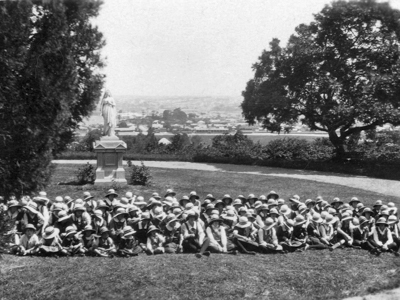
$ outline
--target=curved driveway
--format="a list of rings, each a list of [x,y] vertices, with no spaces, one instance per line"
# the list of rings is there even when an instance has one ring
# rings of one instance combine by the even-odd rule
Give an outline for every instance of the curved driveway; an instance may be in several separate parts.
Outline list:
[[[400,181],[380,179],[371,178],[367,177],[333,173],[329,173],[305,170],[297,170],[278,168],[242,165],[220,164],[201,163],[170,161],[143,161],[145,165],[149,167],[175,169],[184,169],[208,171],[221,172],[238,173],[265,176],[287,177],[341,185],[375,192],[391,196],[400,197]],[[96,160],[54,160],[53,163],[60,164],[83,164],[88,162],[92,164],[96,164]],[[135,164],[140,164],[140,161],[131,161]],[[126,166],[126,161],[123,162]]]

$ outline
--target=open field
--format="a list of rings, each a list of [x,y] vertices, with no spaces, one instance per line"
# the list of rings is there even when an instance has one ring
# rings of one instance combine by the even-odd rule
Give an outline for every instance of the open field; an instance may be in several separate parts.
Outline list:
[[[400,287],[400,259],[390,254],[383,254],[379,257],[371,256],[367,251],[346,249],[332,252],[326,251],[309,251],[284,255],[265,255],[249,256],[213,255],[209,258],[196,259],[193,255],[169,255],[149,257],[145,256],[124,259],[80,258],[23,258],[6,255],[0,262],[0,299],[137,299],[312,299],[340,299],[346,297],[366,294],[388,288]],[[149,187],[136,187],[130,186],[118,189],[120,195],[129,190],[147,197],[155,190],[161,194],[169,187],[173,187],[179,196],[194,190],[203,198],[208,192],[219,198],[226,193],[233,195],[254,193],[258,195],[267,193],[272,189],[276,191],[285,199],[294,194],[299,194],[303,200],[321,195],[329,201],[336,195],[347,202],[352,196],[357,196],[366,204],[371,204],[379,198],[400,204],[400,198],[342,186],[298,179],[242,174],[186,170],[163,169],[151,168],[154,184]],[[47,192],[51,199],[58,195],[69,195],[74,198],[82,196],[84,190],[88,190],[98,198],[102,198],[107,188],[103,187],[64,185],[58,185],[59,182],[70,182],[76,179],[73,174],[80,165],[58,165]]]

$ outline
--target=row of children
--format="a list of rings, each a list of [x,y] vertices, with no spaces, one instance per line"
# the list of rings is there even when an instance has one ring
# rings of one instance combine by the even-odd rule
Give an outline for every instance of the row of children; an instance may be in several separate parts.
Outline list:
[[[291,196],[287,203],[273,190],[266,196],[262,195],[258,197],[252,194],[247,197],[240,195],[235,199],[225,194],[219,201],[209,193],[202,202],[195,191],[178,199],[174,190],[168,190],[163,199],[157,192],[146,202],[143,197],[134,195],[129,192],[119,200],[115,190],[109,190],[103,200],[95,200],[89,192],[85,192],[82,199],[73,200],[69,197],[57,197],[51,202],[44,191],[32,198],[26,196],[19,200],[12,198],[0,205],[0,209],[10,224],[10,229],[6,234],[8,238],[8,251],[21,255],[56,255],[135,256],[141,253],[153,254],[172,253],[195,253],[198,258],[213,253],[247,254],[266,253],[283,253],[313,249],[328,249],[332,251],[337,248],[348,247],[367,250],[374,255],[379,255],[383,252],[390,252],[398,256],[400,247],[399,226],[397,208],[393,202],[384,205],[380,199],[370,209],[354,196],[347,204],[336,197],[329,203],[319,196],[314,200],[309,198],[303,203],[298,195]]]

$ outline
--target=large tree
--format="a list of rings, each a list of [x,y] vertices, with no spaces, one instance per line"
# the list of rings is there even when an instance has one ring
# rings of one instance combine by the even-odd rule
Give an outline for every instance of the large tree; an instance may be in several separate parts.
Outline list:
[[[0,175],[0,195],[29,193],[45,186],[51,173],[50,165],[53,156],[62,151],[73,138],[74,131],[82,120],[95,108],[103,83],[103,75],[98,72],[103,65],[99,51],[105,45],[102,35],[90,20],[98,15],[101,1],[89,0],[25,0],[27,1],[0,1]]]
[[[388,123],[395,125],[400,125],[400,66],[399,62],[400,12],[392,8],[386,3],[380,3],[370,0],[363,1],[337,1],[327,6],[319,13],[314,16],[315,20],[308,25],[302,24],[296,28],[286,47],[281,47],[278,39],[271,40],[269,52],[264,50],[258,61],[253,66],[255,73],[254,78],[247,83],[246,89],[242,94],[244,99],[241,105],[246,121],[253,125],[257,119],[266,128],[277,132],[282,125],[290,125],[299,121],[309,126],[311,130],[319,130],[327,132],[331,141],[336,149],[339,158],[345,153],[345,141],[351,135]]]

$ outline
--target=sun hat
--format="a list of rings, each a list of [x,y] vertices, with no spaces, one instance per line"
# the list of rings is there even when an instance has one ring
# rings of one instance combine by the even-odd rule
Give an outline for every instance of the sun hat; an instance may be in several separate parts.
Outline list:
[[[64,203],[67,205],[71,204],[70,203],[74,201],[70,196],[65,196],[64,199]]]
[[[352,217],[350,213],[346,212],[342,215],[342,217],[341,221],[344,221],[352,219]]]
[[[102,234],[107,232],[108,234],[110,230],[105,226],[104,226],[100,228],[99,233]]]
[[[58,213],[58,220],[56,221],[61,222],[62,222],[70,218],[70,215],[66,212],[68,211],[62,210]]]
[[[166,197],[171,195],[173,198],[176,194],[177,193],[172,190],[174,189],[167,189],[166,193],[164,197],[166,198]]]
[[[44,201],[46,205],[51,201],[47,198],[47,193],[45,191],[41,191],[40,193],[39,191],[39,195],[35,198],[37,198],[37,200],[42,201]]]
[[[209,199],[205,199],[203,203],[200,205],[203,207],[208,207],[206,206],[210,204],[213,202]]]
[[[237,198],[243,200],[247,200],[245,199],[247,198],[242,195],[238,195]]]
[[[205,200],[210,199],[208,200],[215,201],[215,197],[211,194],[207,194],[207,197],[206,195]]]
[[[151,219],[150,214],[148,211],[146,211],[142,213],[141,216],[141,220],[149,220]]]
[[[250,222],[249,222],[247,217],[241,216],[243,217],[239,217],[239,221],[236,225],[237,227],[242,228],[246,228],[252,225],[251,224]]]
[[[133,212],[136,211],[140,211],[139,207],[136,206],[136,205],[132,205],[127,208],[127,213]]]
[[[243,206],[239,208],[238,210],[239,214],[241,212],[247,212],[247,207]]]
[[[329,208],[332,206],[327,202],[325,201],[321,203],[321,208],[324,209]]]
[[[182,196],[183,197],[179,200],[179,204],[183,207],[184,207],[183,201],[191,202],[190,201],[190,200],[188,196],[186,195]]]
[[[351,204],[345,203],[340,207],[339,211],[340,209],[340,212],[343,212],[347,210],[352,210],[351,206],[349,205]]]
[[[53,238],[58,235],[59,231],[58,229],[53,226],[51,226],[47,227],[44,231],[44,232],[42,236],[43,239],[49,239]]]
[[[380,217],[376,222],[375,224],[377,225],[381,224],[388,225],[388,224],[385,218],[384,217]]]
[[[154,212],[154,216],[159,219],[162,218],[164,218],[165,214],[163,211],[163,208],[158,206],[158,207],[155,208],[153,212]]]
[[[36,227],[32,224],[27,224],[24,229],[25,231],[29,229],[31,229],[35,231],[36,231]]]
[[[277,200],[278,205],[284,205],[285,201],[284,199],[280,198]]]
[[[275,223],[272,218],[269,217],[265,219],[263,223],[264,223],[264,225],[263,229],[268,230],[272,228],[273,226],[274,228]]]
[[[171,213],[169,214],[168,214],[165,218],[163,222],[165,222],[166,225],[169,226],[169,224],[175,221],[179,221],[178,220],[175,214]]]
[[[259,199],[253,194],[249,194],[247,198],[247,200],[254,199],[255,200]]]
[[[147,231],[147,235],[148,235],[152,232],[159,232],[159,233],[161,232],[159,228],[158,228],[154,225],[150,225]]]
[[[130,226],[125,226],[123,229],[123,238],[125,238],[125,239],[129,237],[130,237],[136,233],[132,227]]]
[[[93,225],[86,225],[82,231],[84,232],[87,231],[95,232],[95,231],[92,226]]]
[[[84,198],[82,199],[85,201],[87,201],[94,198],[95,197],[91,196],[90,192],[86,191],[83,193]]]
[[[211,211],[211,215],[214,214],[218,214],[219,215],[220,214],[218,209],[215,209]]]
[[[161,202],[166,206],[172,206],[172,205],[174,202],[173,198],[169,196],[168,196]]]
[[[323,197],[321,196],[317,196],[316,199],[316,203],[319,204],[322,200],[323,202]]]
[[[269,199],[273,197],[274,199],[275,197],[275,200],[279,198],[279,196],[276,192],[272,190],[272,192],[271,190],[267,196],[267,199]]]
[[[343,201],[339,200],[341,199],[337,197],[335,197],[331,203],[331,205],[336,204],[343,204]]]
[[[326,219],[327,215],[331,214],[327,211],[322,211],[321,214],[320,213],[322,219]]]
[[[386,205],[382,205],[380,209],[381,210],[386,210],[390,208]]]
[[[190,192],[189,197],[189,199],[193,197],[196,199],[199,199],[200,198],[195,191],[191,191],[193,192]]]
[[[215,201],[214,205],[216,208],[218,204],[220,204],[224,206],[225,208],[226,206],[225,202],[223,202],[223,201],[219,199]]]
[[[194,208],[194,204],[190,202],[185,205],[185,210],[189,211],[187,210],[193,210]]]
[[[101,200],[100,199],[97,203],[97,205],[96,209],[103,208],[109,209],[107,208],[109,208],[105,201]]]
[[[291,202],[296,204],[300,204],[301,203],[297,198],[293,196],[294,197],[290,197],[289,200]]]
[[[195,220],[197,220],[199,216],[198,216],[197,212],[193,210],[191,210],[187,211],[186,221],[187,220],[191,217],[195,217]]]
[[[306,207],[299,207],[298,211],[300,214],[304,214],[304,213],[308,212],[308,208]]]
[[[333,215],[329,214],[327,214],[325,218],[325,222],[326,224],[330,224],[330,225],[334,224],[337,220]]]
[[[359,222],[361,226],[365,223],[369,223],[369,222],[364,216],[360,216],[359,218]]]
[[[390,215],[389,210],[381,210],[379,214],[379,216],[384,216],[388,217]]]
[[[27,205],[23,206],[27,209],[33,213],[37,213],[37,207],[38,209],[37,203],[36,203],[32,201],[31,200],[28,204],[27,202]]]
[[[65,204],[63,203],[61,203],[57,202],[59,203],[54,203],[51,210],[54,211],[60,211],[64,210],[65,206]]]
[[[146,206],[147,204],[147,202],[145,201],[143,196],[138,196],[133,203],[134,204],[140,207],[141,206]]]
[[[232,197],[228,194],[225,194],[222,198],[222,200],[227,199],[231,200],[232,201],[233,201]]]
[[[148,205],[147,203],[147,207],[148,209],[152,209],[155,205],[160,206],[162,206],[162,203],[158,200],[154,199],[156,198],[151,197],[149,200]]]
[[[311,204],[315,205],[316,204],[315,200],[309,199],[307,199],[305,200],[305,204],[307,207],[310,203]]]
[[[360,222],[358,218],[357,217],[353,217],[352,222],[353,225],[356,226],[360,225]]]
[[[106,195],[105,194],[106,199],[107,197],[112,195],[116,197],[118,197],[118,195],[115,191],[114,189],[109,189]]]
[[[213,210],[215,208],[214,204],[211,203],[207,205],[205,211],[206,209],[206,212],[210,210]]]
[[[76,205],[74,208],[74,212],[77,211],[86,211],[86,208],[82,205]]]
[[[129,199],[132,199],[133,197],[133,193],[129,191],[125,193],[125,197]]]
[[[267,197],[265,195],[261,195],[258,197],[258,201],[264,202],[267,201]]]
[[[76,234],[77,232],[75,226],[67,226],[65,230],[65,236],[68,236],[72,234]]]
[[[182,210],[179,206],[179,208],[177,207],[173,209],[172,212],[172,213],[178,217],[180,217],[181,213],[182,215]]]
[[[365,207],[363,203],[359,202],[356,206],[357,209],[359,210],[363,208],[364,207]]]
[[[271,208],[273,209],[270,209],[269,213],[270,215],[275,214],[278,216],[279,216],[279,213],[277,209],[275,208]]]
[[[298,226],[303,224],[306,223],[306,219],[301,215],[297,215],[299,216],[296,216],[294,226]]]
[[[159,194],[156,192],[154,192],[151,197],[157,200],[160,200],[161,199],[161,195],[160,197]]]
[[[399,222],[398,218],[394,215],[390,215],[387,220],[387,224],[389,225],[396,224]]]
[[[125,215],[126,217],[127,211],[126,213],[126,209],[121,207],[122,208],[117,208],[115,211],[115,213],[113,217],[114,218],[118,217],[120,215]]]
[[[210,225],[215,222],[219,222],[220,223],[224,221],[219,217],[219,215],[214,214],[212,215],[211,216],[209,222],[208,220],[208,225]]]
[[[78,205],[82,205],[83,207],[84,203],[82,199],[79,198],[75,200],[75,206]]]
[[[311,220],[316,223],[322,223],[323,221],[323,220],[320,214],[318,213],[314,213]]]
[[[224,219],[230,220],[232,221],[236,221],[237,217],[234,211],[233,210],[229,210],[221,217]]]
[[[259,212],[264,211],[268,211],[268,213],[270,209],[269,208],[267,204],[263,204],[259,206],[258,209]]]
[[[240,199],[235,199],[232,204],[233,206],[240,205],[240,206],[243,205],[242,202],[242,200]]]
[[[254,203],[254,208],[257,209],[259,209],[263,204],[263,202],[258,200]]]
[[[103,212],[100,210],[97,209],[93,211],[93,215],[98,218],[101,219],[103,219]]]
[[[12,200],[7,203],[8,208],[15,207],[21,207],[20,203],[16,200]]]
[[[256,215],[248,211],[247,211],[245,215],[248,219],[249,221],[254,222],[256,219]]]
[[[349,202],[350,205],[352,203],[355,202],[359,203],[361,201],[356,197],[352,197],[350,201]]]
[[[286,215],[290,214],[292,211],[288,206],[284,204],[285,205],[282,205],[279,211],[281,214]]]
[[[382,200],[377,200],[373,206],[373,207],[378,206],[382,206],[383,204]]]
[[[332,208],[334,207],[329,207],[327,211],[329,214],[336,215],[337,213],[336,209]]]
[[[275,206],[279,206],[278,205],[277,201],[273,199],[269,199],[267,202],[268,207],[270,208]]]

